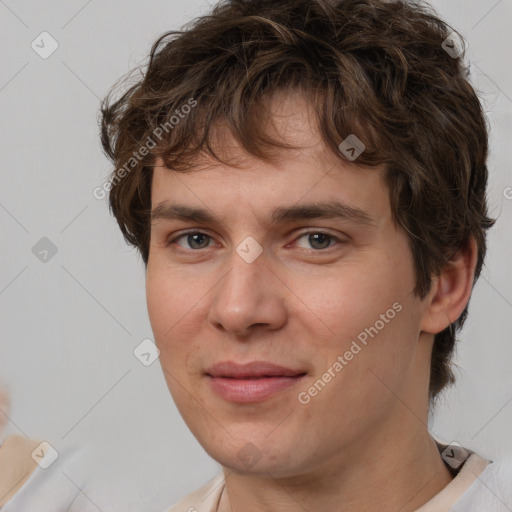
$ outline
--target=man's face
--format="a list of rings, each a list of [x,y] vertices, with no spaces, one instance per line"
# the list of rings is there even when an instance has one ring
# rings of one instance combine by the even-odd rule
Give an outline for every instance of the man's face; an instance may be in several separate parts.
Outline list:
[[[344,162],[326,150],[315,127],[308,122],[307,105],[296,98],[274,104],[275,125],[285,139],[304,149],[283,152],[279,163],[267,163],[245,156],[242,169],[211,163],[191,172],[177,173],[156,165],[152,185],[152,208],[161,214],[153,221],[147,273],[147,295],[148,311],[168,387],[185,422],[207,452],[223,466],[242,471],[286,476],[316,469],[341,453],[348,454],[363,443],[389,441],[390,425],[407,429],[407,421],[419,422],[408,409],[423,406],[414,401],[428,389],[428,351],[418,350],[424,304],[411,294],[415,284],[412,256],[405,233],[393,224],[387,190],[381,169],[366,169]],[[214,371],[211,366],[224,362],[241,363],[267,362],[291,369],[297,376],[284,376],[244,378],[231,369]],[[349,207],[354,215],[308,218],[298,214],[278,216],[287,209],[335,202]],[[165,218],[165,208],[179,205],[204,210],[221,222]],[[231,155],[244,156],[232,140]]]

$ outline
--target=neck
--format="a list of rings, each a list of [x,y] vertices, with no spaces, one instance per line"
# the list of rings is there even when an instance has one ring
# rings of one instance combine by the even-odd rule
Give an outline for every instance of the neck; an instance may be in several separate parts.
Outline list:
[[[335,454],[331,460],[309,472],[286,477],[277,477],[268,473],[256,475],[238,474],[225,468],[226,484],[218,510],[224,512],[302,512],[306,510],[321,510],[341,512],[378,510],[382,512],[413,512],[439,493],[453,478],[442,460],[434,440],[430,436],[426,426],[415,417],[411,419],[411,411],[403,410],[404,428],[395,431],[393,436],[384,428],[379,431],[387,434],[376,435],[374,430],[372,438],[359,440],[341,453]],[[411,430],[411,423],[417,426]]]

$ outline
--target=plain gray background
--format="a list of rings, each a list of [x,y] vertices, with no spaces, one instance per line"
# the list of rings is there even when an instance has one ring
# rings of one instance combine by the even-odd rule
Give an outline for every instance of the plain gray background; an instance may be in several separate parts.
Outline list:
[[[125,244],[105,200],[97,200],[91,191],[105,181],[111,167],[100,150],[97,121],[99,101],[122,74],[143,62],[156,36],[210,10],[205,0],[139,1],[90,0],[56,1],[0,0],[1,73],[0,84],[2,185],[0,190],[1,254],[0,301],[2,312],[0,347],[0,374],[11,395],[12,405],[7,433],[48,439],[58,450],[62,443],[92,440],[101,446],[104,456],[97,470],[104,482],[123,482],[126,499],[152,500],[164,508],[220,471],[218,464],[207,456],[182,421],[170,397],[158,361],[146,368],[134,357],[133,350],[143,339],[152,337],[146,309],[143,264],[137,253]],[[495,458],[512,451],[510,428],[512,416],[512,278],[511,267],[512,177],[509,153],[512,136],[512,75],[510,67],[512,44],[512,0],[438,0],[432,3],[439,13],[466,37],[473,82],[481,94],[488,117],[491,135],[489,211],[498,221],[489,236],[488,260],[471,299],[470,312],[456,355],[458,382],[439,403],[431,429],[443,442],[455,441]],[[30,45],[44,30],[58,43],[58,49],[44,60]],[[58,250],[44,262],[37,258],[32,249],[45,236]]]

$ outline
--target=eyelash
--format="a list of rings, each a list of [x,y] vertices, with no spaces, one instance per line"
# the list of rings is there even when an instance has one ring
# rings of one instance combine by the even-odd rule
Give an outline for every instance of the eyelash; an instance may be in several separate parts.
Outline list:
[[[195,230],[191,230],[183,233],[167,241],[167,246],[175,245],[176,242],[182,238],[192,234],[199,234],[204,235],[212,239],[214,238],[207,233],[200,231]],[[295,240],[299,239],[310,234],[322,234],[327,236],[331,240],[343,244],[344,241],[327,232],[316,230],[309,230],[311,231],[302,232]],[[179,247],[178,251],[185,252],[199,252],[205,249],[207,249],[210,247],[206,247],[201,249],[184,249],[178,246]],[[304,249],[313,252],[326,252],[334,245],[330,245],[329,247],[322,249]]]

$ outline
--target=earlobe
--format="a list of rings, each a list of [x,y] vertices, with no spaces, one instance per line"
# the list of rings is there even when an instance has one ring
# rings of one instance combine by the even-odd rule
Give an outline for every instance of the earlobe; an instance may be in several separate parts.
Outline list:
[[[421,325],[421,331],[436,334],[458,319],[469,301],[471,294],[477,258],[477,247],[475,239],[471,236],[466,244],[458,250],[439,276],[433,278],[430,292],[426,299],[427,303]]]

